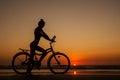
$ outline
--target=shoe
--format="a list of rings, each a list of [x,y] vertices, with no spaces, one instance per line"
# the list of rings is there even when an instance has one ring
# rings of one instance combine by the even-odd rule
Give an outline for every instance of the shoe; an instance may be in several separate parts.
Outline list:
[[[27,77],[31,77],[32,75],[30,71],[28,74],[27,72]]]
[[[41,64],[38,60],[36,65],[37,67],[37,69],[40,69]]]

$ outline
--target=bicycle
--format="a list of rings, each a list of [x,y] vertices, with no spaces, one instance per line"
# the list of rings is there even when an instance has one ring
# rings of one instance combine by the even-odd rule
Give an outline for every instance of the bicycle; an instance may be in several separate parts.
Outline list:
[[[52,46],[52,44],[55,42],[50,42],[49,45],[50,43],[50,48],[46,49],[47,56],[50,52],[52,53],[49,57],[47,61],[47,65],[51,72],[55,74],[63,74],[67,72],[69,70],[70,66],[70,60],[68,56],[63,53],[57,52],[55,52]],[[29,61],[30,55],[29,51],[31,50],[28,50],[19,48],[19,50],[21,50],[20,52],[16,53],[13,57],[12,62],[12,66],[14,71],[19,74],[27,74],[27,70],[28,66],[30,59]],[[40,54],[36,52],[35,51],[34,59],[34,63],[32,63],[32,68],[33,70],[33,66],[38,65],[35,63],[38,63],[40,59],[41,58],[36,57],[39,56],[43,55],[41,54]],[[55,37],[56,39],[55,35],[52,39],[55,41]]]

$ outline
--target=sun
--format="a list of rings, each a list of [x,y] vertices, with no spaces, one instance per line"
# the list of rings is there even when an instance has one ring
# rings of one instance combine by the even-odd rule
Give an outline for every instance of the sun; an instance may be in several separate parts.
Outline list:
[[[76,64],[73,65],[76,66]]]

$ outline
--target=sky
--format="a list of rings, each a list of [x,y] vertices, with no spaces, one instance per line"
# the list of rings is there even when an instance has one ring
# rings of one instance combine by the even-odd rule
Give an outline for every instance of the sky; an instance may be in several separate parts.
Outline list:
[[[71,60],[71,64],[82,65],[120,65],[120,0],[0,0],[0,65],[6,65],[11,64],[12,57],[18,52],[19,52],[18,48],[22,48],[29,49],[29,45],[31,41],[33,41],[34,36],[33,34],[34,30],[37,26],[38,22],[41,18],[44,19],[45,23],[44,31],[47,33],[50,38],[52,38],[55,34],[56,36],[56,42],[54,45],[55,50],[61,52],[62,52],[69,56],[70,60]],[[45,49],[49,48],[49,41],[46,40],[42,38],[39,44],[39,45]]]

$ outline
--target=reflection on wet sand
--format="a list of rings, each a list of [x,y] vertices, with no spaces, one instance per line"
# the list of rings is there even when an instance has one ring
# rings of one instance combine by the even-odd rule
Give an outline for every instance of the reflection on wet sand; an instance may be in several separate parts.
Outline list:
[[[120,75],[120,69],[110,69],[112,70],[108,69],[71,69],[66,73],[63,75]],[[32,73],[34,75],[55,75],[52,73],[51,72],[49,69],[42,69],[40,70],[33,70]],[[11,76],[12,75],[16,75],[16,73],[11,69],[1,69],[0,72],[0,76],[6,76],[7,73],[8,77],[10,75]]]
[[[73,71],[73,74],[76,75],[78,73],[75,71]]]
[[[112,70],[108,69],[87,69],[81,70],[83,69],[79,70],[81,69],[74,69],[72,70],[73,69],[69,70],[69,72],[65,74],[72,75],[120,75],[120,69],[115,69],[117,70],[114,69],[110,69]]]
[[[85,70],[81,69],[83,70],[77,69],[71,69],[65,74],[56,75],[50,72],[49,70],[45,69],[37,70],[33,70],[32,74],[34,75],[28,77],[25,75],[16,74],[11,68],[11,70],[7,69],[8,70],[0,70],[0,80],[120,80],[120,70],[88,70],[90,69]]]

